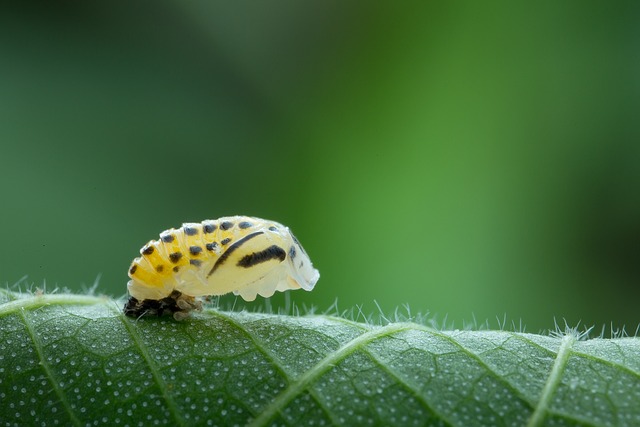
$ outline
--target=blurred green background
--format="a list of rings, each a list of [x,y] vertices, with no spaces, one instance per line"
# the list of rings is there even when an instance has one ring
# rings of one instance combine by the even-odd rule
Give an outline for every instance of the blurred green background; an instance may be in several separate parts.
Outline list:
[[[413,311],[429,312],[459,328],[474,318],[497,326],[495,318],[524,323],[531,332],[553,327],[554,318],[582,324],[636,330],[640,286],[640,2],[348,2],[260,2],[25,2],[0,6],[0,114],[1,211],[0,281],[11,284],[28,274],[28,283],[81,290],[101,275],[97,292],[123,296],[129,264],[145,241],[182,222],[239,214],[270,218],[292,227],[322,274],[315,291],[291,293],[294,304],[327,309],[337,299],[340,310],[360,305],[365,313],[376,312],[375,300],[387,314],[407,302]],[[272,306],[284,303],[281,295],[270,302]]]

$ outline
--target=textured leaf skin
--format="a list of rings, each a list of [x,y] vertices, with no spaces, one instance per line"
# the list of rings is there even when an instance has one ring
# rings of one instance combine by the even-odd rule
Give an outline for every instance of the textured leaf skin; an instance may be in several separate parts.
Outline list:
[[[208,311],[180,323],[169,317],[132,319],[122,316],[120,303],[109,299],[74,295],[25,296],[0,290],[0,426],[137,425],[315,425],[397,425],[514,426],[533,425],[640,426],[640,340],[636,338],[577,340],[499,331],[440,331],[407,322],[374,327],[328,316],[301,317]]]

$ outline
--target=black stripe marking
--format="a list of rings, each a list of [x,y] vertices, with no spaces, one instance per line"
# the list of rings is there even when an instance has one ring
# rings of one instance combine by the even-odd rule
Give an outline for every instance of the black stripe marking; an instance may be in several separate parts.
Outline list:
[[[208,277],[227,260],[232,253],[249,240],[259,235],[264,234],[264,231],[258,231],[250,234],[240,239],[234,243],[230,246],[228,248],[218,259],[210,271],[206,276]]]
[[[257,252],[247,255],[240,260],[237,265],[245,268],[249,268],[258,264],[274,259],[279,259],[280,261],[284,261],[286,257],[286,251],[277,245],[273,245],[262,251]]]

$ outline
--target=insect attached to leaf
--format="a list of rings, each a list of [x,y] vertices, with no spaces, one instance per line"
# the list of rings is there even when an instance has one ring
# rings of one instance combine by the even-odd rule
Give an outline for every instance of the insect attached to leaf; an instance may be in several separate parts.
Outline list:
[[[247,301],[254,301],[257,295],[269,297],[276,292],[297,289],[312,290],[319,278],[319,272],[313,266],[308,256],[298,241],[288,228],[276,222],[253,217],[234,216],[194,223],[184,223],[181,228],[162,231],[159,240],[150,240],[140,251],[141,256],[134,259],[129,270],[128,290],[131,295],[124,308],[124,313],[129,316],[138,317],[145,314],[158,315],[170,313],[178,320],[184,319],[193,310],[201,310],[201,304],[197,297],[220,295],[232,292]]]

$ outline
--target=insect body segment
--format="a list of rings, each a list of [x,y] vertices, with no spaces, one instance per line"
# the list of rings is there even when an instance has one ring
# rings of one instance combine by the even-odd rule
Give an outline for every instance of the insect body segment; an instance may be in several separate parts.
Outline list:
[[[225,294],[231,292],[248,301],[254,300],[258,294],[268,298],[276,291],[299,289],[312,290],[319,277],[304,250],[288,228],[275,222],[252,217],[236,216],[204,221],[200,223],[185,223],[180,228],[166,230],[160,234],[160,239],[148,242],[140,251],[141,256],[135,259],[130,267],[128,289],[131,297],[125,306],[125,313],[135,317],[147,313],[160,315],[166,312],[173,313],[176,318],[185,317],[189,311],[201,307],[194,297]]]

